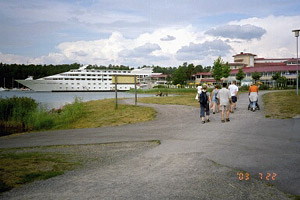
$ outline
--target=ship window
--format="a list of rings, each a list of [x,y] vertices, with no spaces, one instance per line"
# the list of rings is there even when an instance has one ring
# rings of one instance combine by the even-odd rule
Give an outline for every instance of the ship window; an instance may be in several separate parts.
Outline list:
[[[108,71],[108,73],[111,73],[111,71]]]
[[[101,83],[98,84],[101,85]]]
[[[74,85],[74,83],[71,83],[71,85]]]
[[[57,78],[53,78],[53,80],[57,80]]]
[[[113,79],[109,78],[110,81]]]
[[[81,78],[81,80],[85,80],[85,78]]]
[[[90,85],[90,83],[87,84]]]
[[[103,75],[106,76],[108,75]]]
[[[107,79],[102,79],[105,81],[107,81]]]
[[[76,88],[79,89],[79,87]]]
[[[91,76],[91,74],[87,74],[87,76]]]
[[[77,83],[77,85],[80,85],[80,83]]]
[[[92,76],[97,76],[94,74],[92,74]]]
[[[107,83],[104,84],[107,85]]]
[[[62,85],[62,83],[58,83],[61,85]]]
[[[62,89],[62,87],[59,88]]]
[[[65,78],[65,80],[69,80],[69,78]]]
[[[81,74],[81,76],[85,76],[85,74]]]
[[[65,88],[68,89],[68,87]]]
[[[93,84],[96,85],[96,83]]]
[[[118,73],[121,73],[121,71],[118,71]]]
[[[92,80],[96,80],[94,77]]]
[[[93,88],[96,89],[96,87]]]
[[[99,81],[101,81],[101,79],[96,79]]]
[[[68,85],[68,83],[65,84]]]
[[[89,88],[90,90],[90,87]]]
[[[126,71],[123,71],[123,73],[126,73]]]
[[[107,89],[107,87],[104,88]]]
[[[91,80],[89,77],[87,80]]]
[[[116,73],[116,71],[113,71],[113,73]]]
[[[74,89],[73,86],[72,89]]]
[[[80,78],[76,78],[76,80],[80,80]]]

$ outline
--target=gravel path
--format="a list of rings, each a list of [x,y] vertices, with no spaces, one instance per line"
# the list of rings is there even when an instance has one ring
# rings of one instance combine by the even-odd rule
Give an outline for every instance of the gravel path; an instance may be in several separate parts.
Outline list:
[[[268,119],[264,118],[262,103],[260,102],[262,110],[255,112],[247,111],[248,99],[246,94],[242,94],[239,99],[237,111],[230,116],[231,122],[221,123],[219,114],[211,115],[211,123],[201,124],[199,116],[199,108],[175,105],[150,105],[158,111],[156,119],[152,121],[115,127],[54,131],[39,133],[33,133],[12,137],[0,138],[0,148],[38,146],[68,144],[91,144],[111,142],[161,140],[161,145],[143,149],[138,148],[133,143],[132,149],[137,148],[140,153],[131,154],[124,159],[120,159],[112,164],[108,164],[97,167],[90,167],[80,170],[76,170],[54,178],[29,184],[6,193],[1,197],[5,199],[158,199],[286,199],[284,192],[300,196],[300,119],[290,119],[284,120]],[[246,172],[251,175],[250,180],[239,181],[237,172]],[[275,180],[265,180],[267,173],[277,173]],[[264,180],[260,180],[259,172],[264,174]],[[127,99],[123,103],[133,103],[131,99]]]

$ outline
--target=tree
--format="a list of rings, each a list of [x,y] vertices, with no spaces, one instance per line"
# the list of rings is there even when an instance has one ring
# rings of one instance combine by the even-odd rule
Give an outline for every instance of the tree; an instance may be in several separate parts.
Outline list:
[[[228,62],[227,61],[226,64],[223,65],[222,70],[222,76],[225,78],[229,77],[231,69],[230,71],[230,67]]]
[[[256,71],[253,73],[252,74],[252,79],[256,80],[255,81],[255,82],[261,78],[262,74]]]
[[[236,75],[236,80],[240,81],[241,82],[245,77],[245,73],[244,73],[242,68],[241,67]]]
[[[177,70],[173,73],[173,83],[174,85],[181,84],[179,85],[184,85],[187,79],[185,67],[183,66],[179,66]]]
[[[287,82],[287,78],[283,76],[280,76],[277,81],[277,86],[282,89],[284,89],[286,86]]]
[[[276,87],[280,86],[278,84],[278,80],[281,76],[282,75],[278,72],[276,72],[272,77],[272,81],[273,79],[276,83]]]
[[[222,59],[220,58],[222,57],[218,57],[214,62],[214,65],[212,71],[213,76],[217,83],[218,82],[224,77],[225,78],[227,78],[229,76],[230,72],[230,68],[228,63],[228,61],[225,65]]]

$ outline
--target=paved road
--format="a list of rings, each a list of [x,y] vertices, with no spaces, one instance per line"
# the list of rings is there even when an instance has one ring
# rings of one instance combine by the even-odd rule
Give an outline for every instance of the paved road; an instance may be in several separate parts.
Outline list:
[[[286,199],[284,192],[300,196],[300,119],[288,119],[284,120],[268,119],[264,118],[262,103],[260,103],[262,111],[252,112],[247,110],[248,99],[246,94],[241,94],[238,103],[238,110],[230,116],[231,122],[221,123],[219,114],[211,115],[211,123],[201,124],[199,117],[199,108],[174,105],[151,105],[158,111],[157,118],[153,121],[115,127],[54,131],[27,134],[15,137],[0,138],[0,148],[21,147],[65,144],[84,144],[127,141],[161,140],[161,144],[138,155],[121,161],[115,164],[74,173],[70,173],[44,181],[32,183],[7,193],[2,198],[27,199],[81,199],[85,198],[98,199]],[[251,174],[250,180],[238,181],[237,171]],[[277,173],[275,180],[265,180],[267,173]],[[259,173],[264,175],[262,182]],[[131,103],[131,99],[124,103]],[[276,186],[271,188],[270,184]]]

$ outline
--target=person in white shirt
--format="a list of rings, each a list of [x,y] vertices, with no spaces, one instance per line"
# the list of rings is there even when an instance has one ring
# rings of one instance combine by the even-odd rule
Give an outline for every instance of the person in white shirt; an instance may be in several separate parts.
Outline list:
[[[231,101],[232,103],[230,108],[230,112],[233,113],[233,109],[237,110],[236,109],[236,104],[238,96],[238,87],[236,85],[236,81],[233,81],[231,85],[227,88],[230,90],[231,97]]]
[[[228,122],[230,121],[229,116],[230,108],[231,98],[230,91],[226,88],[227,84],[225,81],[222,85],[223,86],[221,90],[218,91],[217,97],[220,103],[221,117],[221,122],[223,123],[225,122],[224,118],[224,114],[226,111],[226,121]]]

